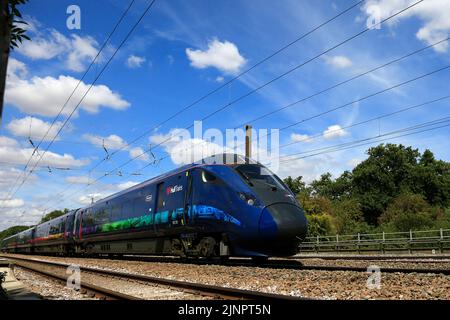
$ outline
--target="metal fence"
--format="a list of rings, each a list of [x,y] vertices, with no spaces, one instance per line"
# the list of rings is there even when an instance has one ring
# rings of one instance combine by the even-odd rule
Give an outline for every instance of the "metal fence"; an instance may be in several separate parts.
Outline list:
[[[444,253],[446,251],[450,251],[450,229],[440,229],[438,230],[416,231],[389,233],[384,232],[371,234],[340,235],[308,237],[305,240],[300,246],[300,252],[364,252],[375,251],[383,253],[390,251],[407,251],[411,253],[414,251],[423,251]]]

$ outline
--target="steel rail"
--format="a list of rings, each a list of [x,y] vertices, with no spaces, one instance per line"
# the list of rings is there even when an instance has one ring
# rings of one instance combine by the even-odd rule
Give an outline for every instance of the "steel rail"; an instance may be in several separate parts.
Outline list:
[[[214,298],[231,299],[267,300],[310,300],[310,299],[303,297],[276,294],[250,290],[239,289],[206,284],[161,278],[139,274],[116,271],[82,266],[79,267],[81,271],[94,273],[116,277],[129,279],[146,282],[146,283],[162,285],[182,290],[188,293],[192,293],[205,296],[210,296]],[[66,268],[72,265],[58,262],[34,259],[29,259],[21,257],[4,256],[11,260],[15,260],[24,261],[32,263],[38,263]]]
[[[142,300],[140,297],[133,296],[116,291],[102,287],[101,287],[84,281],[80,283],[80,287],[88,292],[90,292],[97,296],[103,297],[109,300]],[[17,266],[45,276],[50,278],[55,279],[61,282],[66,283],[67,279],[66,277],[43,270],[20,262],[19,263],[15,262],[12,266]],[[33,263],[32,259],[26,261]]]
[[[312,259],[335,260],[396,260],[402,260],[405,262],[417,261],[426,262],[436,262],[442,260],[450,260],[450,255],[419,255],[415,256],[411,255],[353,255],[319,255],[321,254],[310,255],[304,254],[306,255],[301,255],[290,257],[287,259],[296,260]],[[431,261],[436,259],[437,261]]]

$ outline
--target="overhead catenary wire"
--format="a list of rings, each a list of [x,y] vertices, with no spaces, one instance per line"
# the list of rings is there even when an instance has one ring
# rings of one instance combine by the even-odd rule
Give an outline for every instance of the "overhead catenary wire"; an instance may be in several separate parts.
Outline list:
[[[407,107],[388,113],[375,117],[345,126],[343,126],[338,129],[328,131],[328,133],[336,133],[341,131],[347,129],[381,119],[414,109],[418,108],[434,103],[443,101],[449,99],[450,95],[446,95],[441,97],[423,102],[424,103],[417,104]],[[321,133],[310,136],[288,143],[279,146],[280,149],[289,146],[303,142],[309,142],[316,138],[325,136],[325,133],[321,132]],[[379,126],[378,128],[379,136],[381,135]]]
[[[449,69],[450,65],[449,65],[436,69],[408,80],[402,82],[392,86],[370,94],[361,98],[352,101],[344,104],[337,107],[332,108],[320,113],[294,123],[280,129],[281,131],[299,124],[310,120],[331,112],[362,101],[381,94],[418,80],[437,73]],[[102,179],[108,175],[103,175],[94,180],[94,181],[91,185],[95,184]],[[125,165],[122,165],[110,171],[111,173],[120,169]],[[159,162],[169,157],[171,155],[167,155],[167,156],[160,158],[158,162]],[[152,164],[148,164],[136,172],[141,171],[147,167]],[[69,195],[71,195],[84,190],[76,190]]]
[[[334,50],[369,31],[377,26],[382,24],[397,16],[424,1],[425,0],[420,0],[393,14],[382,20],[373,26],[366,28],[350,37],[327,49],[318,54],[311,58],[299,64],[285,72],[257,87],[242,95],[228,103],[210,113],[204,117],[199,120],[204,121],[219,113],[223,111],[232,105],[246,98],[271,84],[276,81],[295,71],[317,59]],[[148,153],[150,150],[146,150],[124,163],[120,166],[128,165],[127,164],[135,160]],[[170,141],[171,137],[162,141],[155,145],[153,149],[162,145],[166,142]],[[183,129],[189,130],[194,126],[190,125]]]
[[[282,157],[286,160],[278,161],[281,163],[302,159],[327,153],[340,151],[355,147],[371,144],[415,134],[446,127],[450,126],[450,116],[449,116],[412,126],[393,131],[379,135],[354,141],[326,147],[316,149],[307,151],[303,151],[299,153],[290,154]],[[412,131],[417,130],[419,131],[412,132],[405,134],[398,135],[394,137],[386,138],[382,138],[387,136],[404,132]],[[308,155],[297,157],[293,157],[297,154],[312,153]],[[418,130],[422,128],[426,128],[428,129]],[[426,127],[435,126],[432,128],[428,128]],[[311,152],[320,151],[316,153]]]
[[[129,142],[124,146],[118,149],[113,151],[109,156],[104,158],[91,169],[97,168],[100,164],[107,160],[111,159],[115,154],[133,144],[140,139],[149,133],[155,128],[157,128],[174,118],[178,115],[204,100],[208,97],[222,89],[249,72],[273,57],[277,55],[301,40],[333,21],[355,8],[367,0],[361,0],[348,7],[344,10],[340,12],[336,15],[323,22],[317,26],[280,48],[271,54],[250,67],[223,84],[217,88],[211,91],[199,98],[170,117],[152,128],[148,130],[143,134]],[[151,152],[151,148],[146,150],[144,154]],[[143,154],[138,155],[140,158]],[[416,2],[419,3],[424,0]],[[157,163],[155,160],[153,163]],[[158,145],[154,146],[157,147]]]
[[[417,54],[431,48],[433,48],[441,44],[450,40],[450,36],[446,38],[401,56],[376,67],[363,72],[350,78],[335,84],[313,94],[276,109],[257,117],[246,121],[242,123],[235,127],[235,129],[242,127],[248,123],[254,123],[267,117],[284,110],[294,106],[300,103],[322,94],[330,91],[336,88],[369,74],[384,68],[398,62]]]
[[[293,127],[293,126],[310,120],[316,118],[320,115],[322,115],[341,109],[345,107],[365,100],[378,95],[389,91],[418,80],[437,73],[450,68],[450,65],[438,68],[431,71],[408,80],[402,82],[392,86],[370,94],[361,98],[352,101],[344,104],[337,107],[332,108],[320,113],[294,123],[279,129],[281,131]],[[121,165],[112,170],[106,174],[103,175],[94,180],[88,187],[96,183],[104,178],[104,177],[112,175],[114,171],[115,172],[121,169],[125,165]],[[83,190],[84,189],[79,189],[69,194],[69,197]],[[150,165],[150,163],[145,166],[137,171],[135,172],[140,172]],[[171,155],[167,155],[167,156],[160,158],[158,162],[160,162],[165,159]],[[266,135],[266,136],[270,135],[270,132]],[[63,190],[64,193],[67,190]]]
[[[132,27],[125,37],[102,68],[80,100],[73,109],[62,125],[59,129],[56,135],[55,135],[47,146],[44,152],[43,152],[33,168],[31,169],[10,197],[13,197],[15,194],[26,181],[33,171],[35,167],[42,159],[45,154],[49,149],[53,142],[60,133],[71,118],[89,92],[100,77],[106,69],[117,53],[120,49],[125,43],[150,9],[157,0],[152,0],[137,21]]]
[[[71,172],[75,171],[76,172],[90,172],[90,170],[81,168],[68,167],[49,165],[44,165],[39,165],[35,168],[44,169],[46,169],[42,171],[51,171],[55,170],[60,171]],[[23,162],[4,161],[0,161],[0,167],[13,167],[17,170],[21,171],[21,169],[16,168],[17,166],[22,165],[23,165]],[[120,171],[121,176],[122,175],[126,174],[127,175],[139,175],[141,174],[136,174],[133,172]],[[99,170],[95,170],[94,172],[102,174],[106,174],[110,172],[109,171]],[[115,174],[119,175],[119,171]],[[35,169],[36,173],[37,169]]]
[[[163,125],[170,121],[179,115],[190,109],[214,94],[218,92],[251,71],[263,64],[267,61],[274,57],[305,38],[333,21],[344,15],[367,0],[362,0],[353,4],[332,17],[321,23],[317,26],[303,34],[287,44],[278,49],[277,50],[251,66],[216,88],[203,95],[179,110],[164,120],[153,126],[129,142],[124,146],[112,152],[110,157],[113,157],[116,153],[133,144]],[[92,167],[95,169],[107,159],[103,159]]]
[[[35,149],[25,165],[24,172],[28,167],[34,155],[51,130],[71,99],[78,88],[89,72],[92,67],[95,63],[111,38],[131,8],[135,0],[131,0],[127,8],[122,14],[107,37],[98,51],[96,55],[89,65],[65,102],[58,112],[44,135],[36,146],[33,144],[30,136],[29,140]],[[14,189],[20,178],[19,175],[8,193],[9,198],[10,194]],[[30,135],[31,137],[31,124],[32,118],[30,118]]]
[[[392,86],[370,94],[363,97],[341,105],[329,109],[309,117],[293,123],[279,129],[280,132],[285,130],[306,122],[324,115],[363,101],[376,96],[384,93],[398,88],[405,85],[424,78],[443,71],[449,69],[450,65],[442,67],[408,80],[402,82]],[[260,136],[260,138],[264,138],[270,136],[272,132],[269,132]],[[165,156],[158,160],[161,161],[169,157],[170,155]],[[244,145],[243,143],[234,147],[237,148]],[[185,151],[189,150],[191,148],[186,148]],[[144,168],[148,167],[150,165],[146,165]],[[198,143],[204,143],[203,142]]]
[[[450,68],[450,64],[446,66],[442,67],[418,76],[381,90],[370,94],[366,96],[342,105],[332,108],[313,116],[294,123],[285,127],[280,129],[280,131],[291,127],[297,124],[305,122],[318,117],[320,115],[326,114],[331,112],[345,107],[367,99],[386,92],[400,87],[407,84],[437,73]],[[91,185],[96,183],[106,176],[106,175],[100,177],[93,181]],[[148,164],[136,172],[140,172],[152,164]],[[159,162],[169,157],[170,155],[158,159],[158,163]],[[119,170],[122,167],[120,166],[111,171],[112,172]],[[77,190],[69,196],[79,192],[83,190]]]
[[[254,93],[287,75],[299,69],[309,63],[340,47],[345,44],[367,32],[379,25],[380,25],[410,9],[424,1],[425,0],[419,0],[389,16],[370,27],[368,27],[350,37],[327,49],[318,54],[311,58],[299,64],[271,80],[239,97],[210,113],[200,120],[204,121],[234,104],[244,99]],[[120,165],[117,169],[122,167],[146,154],[150,151],[148,149]],[[170,141],[171,137],[162,141],[155,145],[152,150],[162,145],[166,142]],[[194,126],[190,125],[183,129],[189,130]],[[98,180],[103,178],[104,177],[99,177]]]
[[[363,72],[350,78],[332,85],[324,89],[314,93],[308,96],[295,101],[279,108],[273,110],[269,112],[243,123],[233,128],[236,129],[240,128],[247,123],[253,123],[266,117],[274,114],[278,112],[294,106],[300,103],[323,94],[352,81],[362,77],[373,72],[381,69],[412,56],[423,51],[437,46],[443,43],[448,41],[450,37],[436,42],[396,58],[376,67],[369,70]],[[339,109],[347,106],[360,101],[354,101],[338,108]],[[408,83],[400,83],[399,86],[401,86]],[[411,79],[410,83],[411,82],[419,79]],[[326,113],[322,113],[318,115],[320,116],[326,114]],[[426,74],[422,76],[425,77],[431,74]],[[235,147],[243,146],[245,144],[242,144]],[[188,151],[189,147],[183,150]],[[270,137],[270,133],[266,135]],[[388,88],[389,91],[393,88]],[[332,110],[327,113],[331,112],[336,110]],[[442,71],[441,69],[436,72]],[[168,158],[165,157],[161,159]],[[308,119],[307,121],[312,119]]]
[[[340,151],[371,144],[403,137],[439,129],[450,126],[450,116],[422,123],[390,132],[380,135],[351,142],[328,147],[329,148],[321,148],[325,150],[319,152],[304,156],[300,157],[292,158],[280,161],[279,163],[289,162],[289,161],[302,159],[315,156],[322,154],[330,153]],[[387,138],[387,136],[408,131],[414,131],[408,133],[400,134],[396,136]],[[44,208],[46,210],[55,209],[58,207],[56,206]],[[271,162],[269,162],[264,165],[271,165]],[[429,128],[431,126],[435,127]]]
[[[288,71],[282,75],[277,77],[264,85],[252,90],[252,92],[255,92],[263,87],[264,87],[282,77],[306,64],[331,51],[355,38],[371,29],[367,28],[353,36],[334,46],[328,49],[327,50],[292,69]],[[416,2],[381,21],[377,24],[383,23],[407,10],[420,3],[424,1],[422,0]],[[223,110],[230,105],[237,102],[239,100],[234,100],[225,106],[217,110],[203,118],[202,120],[205,120]],[[138,158],[149,151],[149,149],[143,153],[137,156],[118,167],[120,168],[132,161]],[[252,93],[247,94],[237,99],[242,99]],[[95,180],[97,181],[104,177],[103,176]],[[189,128],[193,126],[187,127]],[[161,145],[162,143],[158,144]],[[115,170],[118,168],[114,169]]]

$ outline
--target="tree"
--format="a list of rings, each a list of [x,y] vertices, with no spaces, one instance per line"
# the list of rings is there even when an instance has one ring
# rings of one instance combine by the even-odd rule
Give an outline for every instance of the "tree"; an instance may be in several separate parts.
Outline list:
[[[14,226],[0,232],[0,240],[1,240],[8,237],[23,231],[28,229],[31,227],[29,226]]]
[[[450,204],[450,163],[438,160],[435,159],[433,153],[427,149],[424,152],[420,159],[418,164],[410,176],[411,189],[414,193],[421,194],[424,196],[428,203],[435,206],[448,207]]]
[[[63,210],[55,210],[47,214],[41,219],[40,223],[42,223],[53,219],[63,215],[70,211],[67,208]]]
[[[332,186],[333,182],[331,173],[327,172],[327,173],[322,174],[318,180],[315,180],[311,182],[312,194],[314,196],[319,196],[331,198],[332,190]]]
[[[335,230],[333,226],[334,225],[333,221],[333,217],[327,214],[313,214],[309,215],[306,215],[308,222],[308,236],[314,237],[315,236],[320,236],[334,234]]]
[[[328,172],[321,175],[320,179],[314,180],[311,184],[311,191],[313,195],[318,196],[326,197],[332,200],[335,200],[351,196],[352,184],[352,175],[349,171],[345,171],[342,175],[335,180],[332,179],[332,175]]]
[[[305,182],[302,181],[303,177],[301,176],[298,177],[294,179],[290,176],[289,176],[283,180],[284,182],[295,195],[299,194],[300,193],[306,189],[306,185]]]
[[[360,203],[366,221],[372,224],[376,224],[379,217],[388,205],[392,199],[400,194],[411,191],[411,174],[417,165],[420,154],[417,149],[413,149],[402,145],[387,144],[387,145],[382,144],[367,151],[369,157],[354,168],[352,183],[353,193]]]
[[[402,194],[394,199],[392,203],[388,207],[385,212],[381,215],[379,219],[382,224],[394,230],[392,231],[406,232],[410,230],[418,230],[427,229],[433,226],[436,216],[434,216],[432,208],[425,200],[422,195],[414,194]]]
[[[29,40],[31,39],[25,34],[26,30],[20,27],[20,25],[28,24],[22,20],[22,16],[20,12],[17,8],[18,5],[24,4],[29,0],[1,0],[0,15],[0,123],[2,118],[3,108],[3,104],[8,61],[10,50],[19,45],[24,39]]]
[[[358,201],[354,198],[346,198],[336,201],[334,201],[332,205],[332,214],[335,219],[334,220],[336,232],[339,234],[345,234],[364,233],[368,231],[370,227],[368,225],[364,220],[362,211],[361,210],[361,206]]]

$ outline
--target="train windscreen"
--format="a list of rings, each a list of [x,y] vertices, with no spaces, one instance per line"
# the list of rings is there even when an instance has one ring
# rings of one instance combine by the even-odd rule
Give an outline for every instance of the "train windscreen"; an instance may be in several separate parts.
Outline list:
[[[263,166],[260,165],[244,164],[242,165],[238,165],[234,168],[244,179],[247,183],[251,185],[256,184],[264,184],[274,188],[277,188],[283,190],[288,190],[282,181],[274,174],[270,170]]]

